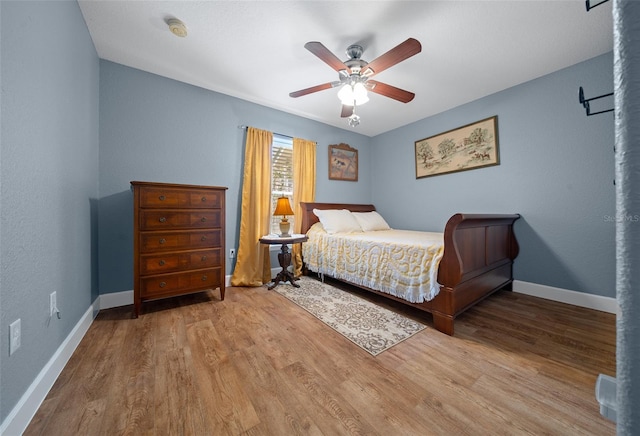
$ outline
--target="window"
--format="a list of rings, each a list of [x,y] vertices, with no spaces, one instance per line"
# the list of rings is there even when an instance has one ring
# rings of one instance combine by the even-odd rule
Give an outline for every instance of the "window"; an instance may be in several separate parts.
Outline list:
[[[293,143],[291,138],[286,137],[274,134],[272,146],[272,160],[271,167],[272,171],[271,178],[272,183],[271,190],[271,213],[275,210],[277,199],[283,195],[289,198],[292,207],[293,209]],[[271,233],[280,234],[279,224],[282,218],[279,216],[271,216]],[[287,217],[291,224],[291,229],[293,229],[294,216]]]

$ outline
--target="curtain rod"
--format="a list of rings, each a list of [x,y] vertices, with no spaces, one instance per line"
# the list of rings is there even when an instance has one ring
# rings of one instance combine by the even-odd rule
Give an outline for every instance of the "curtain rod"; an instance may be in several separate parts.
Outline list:
[[[293,139],[294,137],[287,135],[282,134],[275,132],[271,132],[276,135],[288,138]],[[239,125],[238,128],[241,129],[245,130],[248,129],[249,126],[243,125]]]

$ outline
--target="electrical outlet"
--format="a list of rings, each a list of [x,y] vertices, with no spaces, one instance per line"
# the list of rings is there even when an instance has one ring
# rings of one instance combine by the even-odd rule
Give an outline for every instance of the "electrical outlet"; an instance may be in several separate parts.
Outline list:
[[[50,317],[54,317],[53,316],[57,311],[57,296],[56,291],[55,291],[50,294]]]
[[[10,330],[9,328],[10,338],[10,346],[9,355],[13,354],[21,345],[21,320],[17,318],[17,320],[10,324]]]
[[[229,250],[229,257],[231,258],[235,258],[236,256],[236,250],[233,248]]]

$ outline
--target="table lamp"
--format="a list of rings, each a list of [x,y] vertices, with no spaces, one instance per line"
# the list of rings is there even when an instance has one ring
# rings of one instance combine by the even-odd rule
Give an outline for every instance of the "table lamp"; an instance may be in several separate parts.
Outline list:
[[[281,232],[280,237],[290,237],[290,223],[287,219],[287,215],[293,215],[294,213],[292,210],[289,200],[286,196],[283,196],[278,198],[275,210],[273,214],[275,216],[281,216],[283,217],[280,223],[280,230]]]

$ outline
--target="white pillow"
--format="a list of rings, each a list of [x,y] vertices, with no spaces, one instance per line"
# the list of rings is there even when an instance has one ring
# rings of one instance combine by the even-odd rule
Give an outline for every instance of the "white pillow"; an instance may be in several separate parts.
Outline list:
[[[326,232],[330,234],[337,233],[347,233],[362,232],[362,229],[350,211],[345,209],[340,210],[336,209],[326,209],[328,210],[313,209],[313,213],[318,217]]]
[[[353,212],[352,214],[355,218],[362,229],[364,231],[390,230],[390,226],[379,213],[375,211],[369,212]]]

